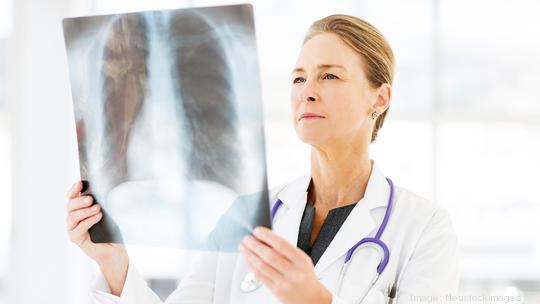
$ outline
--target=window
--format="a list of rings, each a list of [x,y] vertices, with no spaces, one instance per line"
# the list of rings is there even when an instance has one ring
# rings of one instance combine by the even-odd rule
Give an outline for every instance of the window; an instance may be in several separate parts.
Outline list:
[[[462,248],[462,293],[477,294],[491,292],[513,294],[524,292],[532,299],[537,290],[531,286],[538,282],[540,270],[539,229],[534,216],[539,214],[538,199],[534,189],[540,164],[537,156],[540,152],[540,114],[539,93],[536,87],[540,65],[540,41],[532,37],[540,37],[540,21],[535,17],[540,8],[539,2],[524,0],[510,3],[503,1],[420,0],[403,2],[364,0],[361,16],[373,23],[387,36],[395,51],[397,60],[394,98],[388,124],[380,133],[381,140],[377,157],[397,171],[390,173],[414,181],[417,175],[420,180],[409,188],[437,201],[450,211]],[[432,185],[431,191],[423,191],[423,185]],[[414,146],[413,155],[408,152],[408,146]],[[400,125],[395,131],[393,125]]]
[[[6,68],[7,45],[6,41],[10,34],[11,30],[12,14],[11,1],[7,0],[0,0],[0,303],[3,303],[3,291],[4,281],[7,275],[7,262],[9,250],[11,219],[11,198],[10,193],[11,189],[10,178],[11,173],[10,162],[10,126],[6,96],[6,87],[7,75],[5,74]]]
[[[437,133],[438,169],[436,179],[439,199],[451,212],[462,243],[464,279],[481,277],[486,278],[503,278],[509,282],[513,280],[539,279],[540,267],[540,249],[534,241],[540,239],[540,230],[534,216],[538,211],[539,200],[534,189],[540,164],[537,156],[540,152],[540,106],[538,102],[540,95],[536,85],[540,63],[540,41],[531,37],[540,37],[540,22],[536,15],[540,8],[539,2],[524,0],[510,3],[503,1],[445,1],[440,2],[438,25],[439,55],[436,68],[440,71],[438,110],[437,117],[441,117]],[[495,267],[501,261],[506,267]]]

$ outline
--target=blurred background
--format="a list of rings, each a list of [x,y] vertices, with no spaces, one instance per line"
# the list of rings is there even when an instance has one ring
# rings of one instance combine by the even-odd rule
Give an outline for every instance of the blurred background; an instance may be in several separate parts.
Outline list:
[[[535,0],[435,0],[275,1],[253,0],[264,101],[269,186],[282,184],[309,170],[309,148],[298,140],[292,127],[289,108],[290,73],[299,51],[304,33],[313,21],[333,13],[351,14],[365,19],[377,27],[388,39],[397,57],[393,99],[389,115],[376,143],[372,145],[372,156],[385,173],[397,183],[441,204],[450,212],[461,243],[461,294],[470,298],[469,303],[516,303],[511,301],[482,301],[481,296],[521,296],[523,303],[540,303],[540,198],[538,192],[540,165],[540,20],[540,2]],[[65,228],[65,195],[71,184],[79,178],[74,122],[61,24],[64,17],[134,11],[229,4],[236,1],[128,0],[0,0],[0,303],[90,303],[89,288],[96,272],[96,266],[69,241]],[[155,290],[164,298],[176,285],[188,262],[183,251],[130,246],[130,255]]]

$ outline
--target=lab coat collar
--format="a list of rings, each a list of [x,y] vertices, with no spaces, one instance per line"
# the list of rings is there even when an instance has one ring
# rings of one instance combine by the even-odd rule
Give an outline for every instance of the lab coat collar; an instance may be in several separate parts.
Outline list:
[[[372,167],[372,171],[370,175],[364,196],[353,209],[319,260],[315,267],[315,271],[318,275],[337,259],[341,257],[355,244],[363,238],[368,236],[371,232],[377,228],[371,211],[377,207],[386,207],[390,191],[388,184],[384,176],[374,161],[371,159]],[[311,180],[311,172],[287,185],[277,196],[283,203],[284,207],[276,217],[273,226],[274,231],[293,244],[297,243],[299,229],[299,225],[307,199],[307,192],[309,184]]]

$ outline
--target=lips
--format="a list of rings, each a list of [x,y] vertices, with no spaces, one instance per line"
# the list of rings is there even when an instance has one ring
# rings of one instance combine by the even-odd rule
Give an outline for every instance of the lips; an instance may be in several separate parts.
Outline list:
[[[300,117],[299,120],[306,119],[310,119],[325,118],[324,116],[313,113],[305,112],[307,113],[303,113]]]

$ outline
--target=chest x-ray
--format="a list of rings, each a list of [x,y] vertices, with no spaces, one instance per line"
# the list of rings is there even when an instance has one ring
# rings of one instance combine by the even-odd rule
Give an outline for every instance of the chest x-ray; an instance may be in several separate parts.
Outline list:
[[[261,95],[252,10],[250,5],[229,6],[156,11],[112,15],[68,18],[63,22],[70,74],[79,152],[81,179],[89,181],[89,192],[103,207],[105,218],[90,230],[92,241],[161,246],[191,249],[206,249],[208,239],[215,239],[215,234],[226,238],[230,249],[236,249],[237,242],[256,225],[269,226],[269,217]]]

